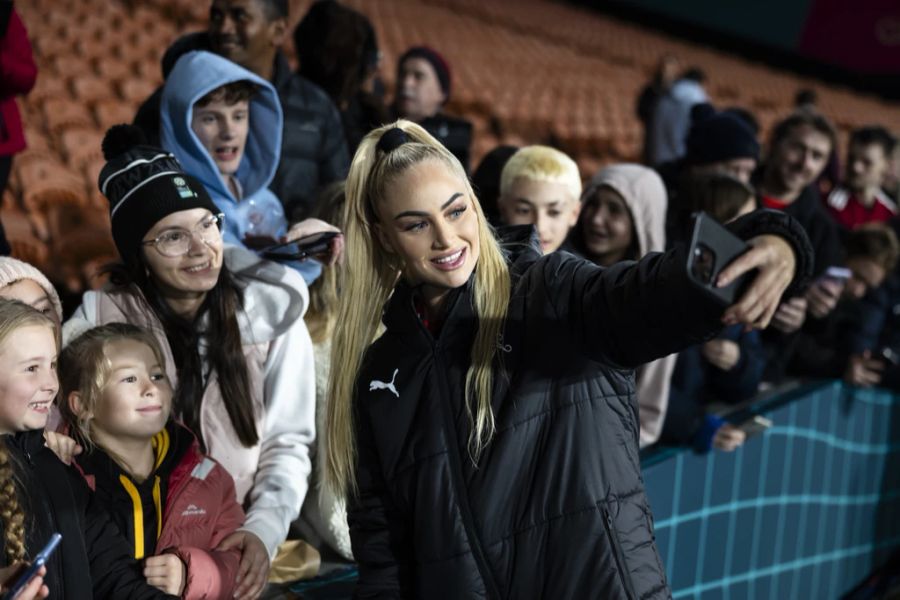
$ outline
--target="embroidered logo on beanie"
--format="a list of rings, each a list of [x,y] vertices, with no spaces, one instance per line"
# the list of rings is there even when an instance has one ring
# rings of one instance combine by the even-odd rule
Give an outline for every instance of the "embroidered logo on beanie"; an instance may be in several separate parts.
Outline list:
[[[194,198],[198,195],[189,187],[187,183],[183,178],[179,177],[172,178],[172,180],[177,192],[181,198]]]

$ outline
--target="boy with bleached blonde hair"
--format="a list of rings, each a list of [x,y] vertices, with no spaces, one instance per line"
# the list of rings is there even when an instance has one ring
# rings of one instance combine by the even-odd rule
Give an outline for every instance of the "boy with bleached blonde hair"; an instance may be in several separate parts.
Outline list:
[[[498,205],[501,219],[509,225],[534,224],[538,231],[543,253],[547,254],[560,248],[566,239],[569,231],[577,222],[581,206],[580,197],[582,189],[581,177],[576,163],[563,152],[547,146],[533,145],[518,150],[509,160],[501,173],[500,194]]]

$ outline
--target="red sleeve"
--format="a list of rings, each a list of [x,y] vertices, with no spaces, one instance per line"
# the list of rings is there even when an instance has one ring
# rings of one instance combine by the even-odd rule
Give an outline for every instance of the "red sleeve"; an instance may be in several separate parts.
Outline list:
[[[10,15],[10,19],[6,36],[0,40],[0,97],[24,94],[30,91],[35,83],[37,75],[37,68],[32,55],[32,49],[24,25],[14,9]]]
[[[181,546],[167,550],[177,555],[186,565],[187,578],[182,596],[183,600],[192,600],[206,598],[232,598],[241,555],[239,550],[218,551],[212,550],[226,537],[243,524],[245,516],[241,507],[237,502],[233,479],[224,468],[217,464],[208,477],[216,483],[211,488],[216,490],[218,506],[220,507],[209,544],[204,548]]]

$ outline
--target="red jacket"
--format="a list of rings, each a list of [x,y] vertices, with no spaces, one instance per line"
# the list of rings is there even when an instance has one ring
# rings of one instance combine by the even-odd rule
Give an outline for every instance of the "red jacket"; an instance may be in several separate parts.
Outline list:
[[[28,93],[34,85],[37,77],[37,68],[32,55],[32,51],[24,25],[14,9],[11,13],[6,35],[0,38],[0,156],[11,156],[26,147],[19,111],[15,101],[15,96]]]
[[[197,441],[185,428],[171,424],[153,438],[157,457],[157,469],[145,482],[135,483],[100,449],[77,458],[77,465],[100,503],[110,511],[114,520],[133,546],[137,558],[143,558],[144,546],[138,541],[157,533],[153,554],[175,553],[187,566],[187,576],[182,597],[186,600],[232,598],[240,557],[238,549],[222,552],[213,550],[221,541],[244,523],[244,512],[237,502],[233,479],[221,465],[201,453]],[[163,521],[150,532],[146,521],[136,516],[160,515]],[[165,502],[161,507],[156,500],[158,493],[141,493],[143,488],[153,488],[156,478],[155,488],[164,490]],[[185,435],[192,438],[185,444]]]

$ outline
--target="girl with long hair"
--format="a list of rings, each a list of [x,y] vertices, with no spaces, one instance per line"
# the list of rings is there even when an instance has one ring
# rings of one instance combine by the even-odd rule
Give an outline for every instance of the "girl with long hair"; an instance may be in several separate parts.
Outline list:
[[[308,305],[307,286],[296,271],[262,259],[242,247],[222,244],[222,217],[201,183],[183,171],[172,155],[155,147],[137,145],[128,128],[113,128],[103,141],[107,163],[100,175],[100,188],[110,202],[113,237],[125,266],[107,289],[86,293],[72,320],[64,325],[64,338],[69,339],[83,327],[122,321],[141,326],[155,335],[165,357],[165,369],[174,389],[174,413],[198,438],[202,451],[221,463],[235,480],[237,499],[247,510],[246,522],[218,546],[217,550],[242,549],[236,597],[255,598],[265,584],[270,563],[298,513],[306,493],[310,464],[308,449],[314,438],[315,389],[312,344],[302,316]]]
[[[603,269],[565,252],[542,256],[530,229],[511,231],[503,245],[495,239],[459,162],[422,128],[404,120],[367,134],[353,160],[347,182],[346,262],[333,341],[326,442],[328,485],[346,494],[353,553],[359,564],[358,597],[489,598],[668,597],[668,586],[653,539],[650,510],[643,489],[638,458],[638,423],[632,367],[675,351],[731,323],[765,326],[791,280],[802,280],[809,270],[810,254],[806,235],[785,216],[769,214],[735,223],[734,230],[753,247],[722,274],[720,286],[749,270],[758,269],[751,286],[735,305],[724,310],[687,279],[685,250],[680,249]],[[381,318],[387,330],[375,339]]]

